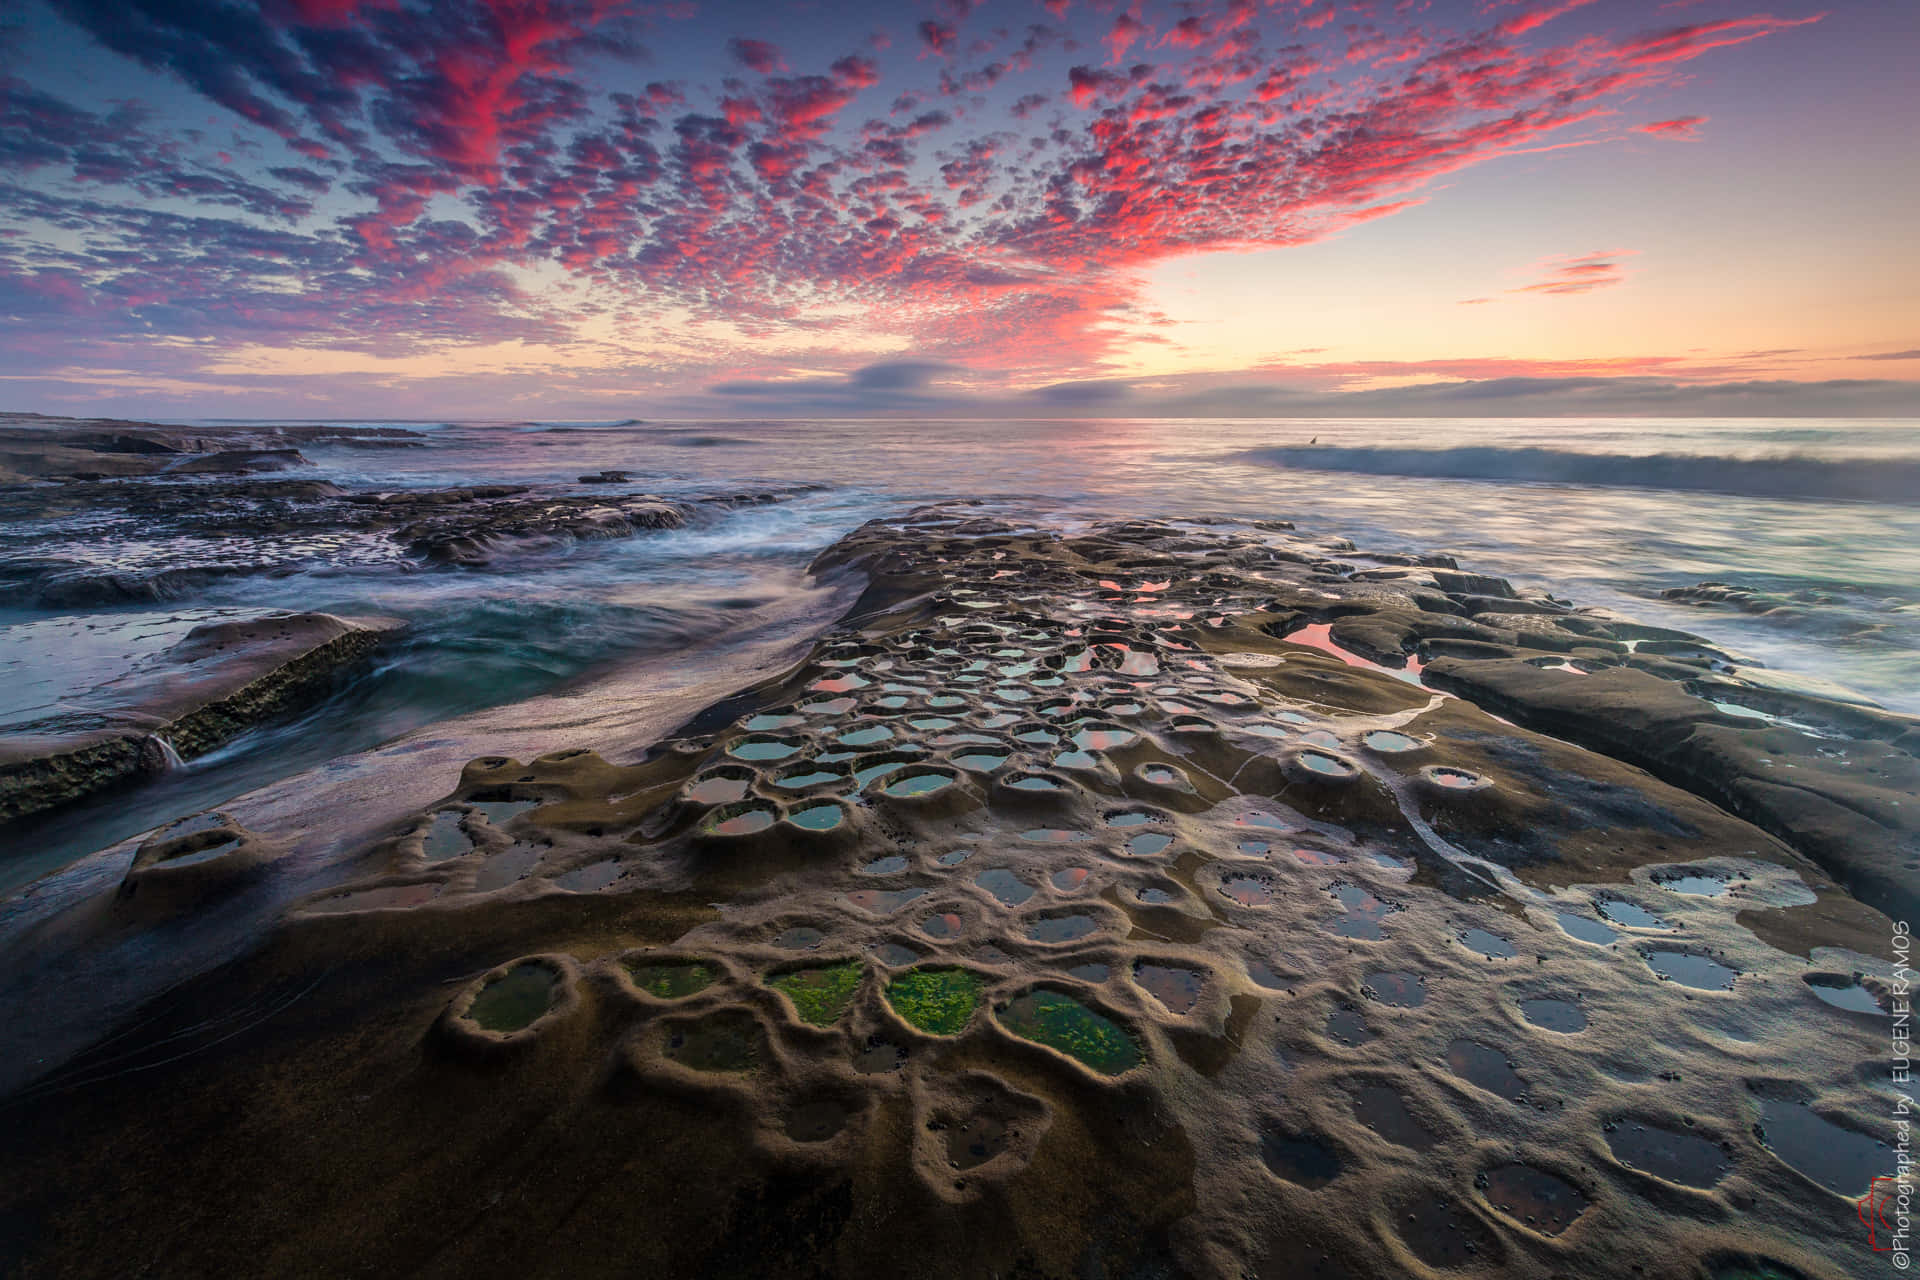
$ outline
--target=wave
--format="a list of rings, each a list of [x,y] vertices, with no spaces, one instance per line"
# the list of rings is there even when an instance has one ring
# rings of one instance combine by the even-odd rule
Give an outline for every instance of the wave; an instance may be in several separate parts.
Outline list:
[[[1238,456],[1245,461],[1284,468],[1375,475],[1691,491],[1777,499],[1861,501],[1920,507],[1920,459],[1888,458],[1825,460],[1797,454],[1755,458],[1686,454],[1625,455],[1584,453],[1535,447],[1468,446],[1433,449],[1321,446],[1306,445],[1250,450]]]

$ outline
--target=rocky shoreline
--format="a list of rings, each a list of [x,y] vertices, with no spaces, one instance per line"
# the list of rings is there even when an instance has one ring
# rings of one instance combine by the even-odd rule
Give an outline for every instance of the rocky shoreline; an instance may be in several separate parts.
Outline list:
[[[1445,557],[1371,556],[1276,522],[1118,521],[1075,533],[1002,521],[957,502],[866,525],[817,558],[815,575],[865,581],[863,595],[798,667],[713,705],[632,763],[586,751],[473,760],[446,793],[356,859],[356,879],[309,896],[248,956],[156,1001],[137,1036],[88,1053],[20,1094],[0,1217],[25,1227],[11,1262],[23,1275],[95,1274],[104,1254],[61,1242],[115,1240],[115,1268],[531,1275],[1675,1275],[1836,1280],[1870,1265],[1850,1203],[1884,1143],[1888,914],[1911,913],[1915,723],[1789,689],[1704,642],[1462,571]],[[274,844],[219,813],[161,830],[141,847],[102,930],[215,911],[274,860]],[[471,525],[393,524],[444,536],[457,562]],[[512,538],[545,534],[524,512]]]

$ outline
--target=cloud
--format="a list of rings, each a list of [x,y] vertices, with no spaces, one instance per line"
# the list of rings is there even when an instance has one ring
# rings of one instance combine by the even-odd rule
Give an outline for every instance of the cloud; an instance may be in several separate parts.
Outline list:
[[[1560,295],[1584,294],[1621,284],[1626,278],[1620,258],[1632,254],[1632,250],[1613,250],[1583,255],[1551,259],[1541,265],[1546,274],[1537,281],[1506,291],[1510,293]]]
[[[1880,361],[1891,361],[1920,360],[1920,348],[1907,350],[1850,357],[1856,359]]]
[[[1812,19],[1734,18],[1633,35],[1557,32],[1568,2],[1493,13],[1451,30],[1438,18],[1334,23],[1331,5],[1276,11],[1244,1],[1146,15],[1145,7],[1045,8],[1066,25],[986,31],[969,0],[944,0],[917,29],[928,64],[886,59],[889,94],[871,102],[884,65],[869,55],[866,19],[836,32],[824,10],[811,57],[679,16],[684,10],[592,0],[287,0],[215,4],[185,0],[48,0],[103,68],[125,59],[169,80],[194,104],[165,123],[99,99],[75,103],[24,77],[0,82],[0,223],[24,232],[0,241],[0,329],[21,362],[82,344],[280,342],[407,355],[455,342],[561,342],[569,332],[699,330],[715,345],[806,345],[827,334],[845,351],[916,350],[929,360],[1066,387],[1098,381],[1117,349],[1154,338],[1117,320],[1154,268],[1182,255],[1295,247],[1413,206],[1451,175],[1497,157],[1580,141],[1636,95],[1677,85],[1675,67],[1716,49],[1781,33]],[[1625,278],[1618,254],[1550,262],[1514,293],[1589,293]],[[842,394],[932,395],[937,387],[853,383]],[[245,144],[192,140],[210,115]],[[1641,126],[1665,137],[1699,116]]]
[[[1634,126],[1634,131],[1672,140],[1691,141],[1698,140],[1700,127],[1707,122],[1707,116],[1691,115]]]
[[[728,42],[729,53],[743,66],[758,73],[768,74],[785,67],[784,59],[778,47],[766,41],[742,37],[733,37]]]

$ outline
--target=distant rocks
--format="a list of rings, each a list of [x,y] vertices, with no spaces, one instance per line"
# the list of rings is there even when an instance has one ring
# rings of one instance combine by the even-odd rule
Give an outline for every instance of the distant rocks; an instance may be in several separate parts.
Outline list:
[[[1753,588],[1718,582],[1701,582],[1690,586],[1666,589],[1660,593],[1664,599],[1698,606],[1723,605],[1751,614],[1798,616],[1816,607],[1843,603],[1840,597],[1828,593],[1806,590],[1790,593],[1772,593]]]
[[[132,563],[124,554],[104,559],[36,539],[12,555],[0,540],[0,588],[42,605],[61,608],[182,599],[225,577],[292,571],[319,562],[404,563],[410,559],[443,566],[482,567],[506,552],[530,554],[578,541],[624,538],[646,531],[677,529],[705,514],[785,500],[794,490],[762,490],[672,500],[650,493],[607,495],[502,484],[354,493],[322,480],[201,478],[175,481],[168,476],[118,477],[94,483],[0,487],[0,530],[83,514],[97,518],[91,537],[105,541],[170,542],[180,550],[152,563]],[[188,459],[219,465],[221,453]]]
[[[360,427],[325,425],[181,427],[113,419],[77,419],[25,413],[0,413],[0,485],[40,481],[95,481],[167,474],[196,475],[272,472],[311,464],[298,450],[301,445],[327,444],[360,447],[417,447],[425,443],[420,433],[397,427]]]
[[[621,484],[630,482],[632,473],[622,470],[604,470],[594,475],[583,475],[578,477],[578,483],[585,484]]]

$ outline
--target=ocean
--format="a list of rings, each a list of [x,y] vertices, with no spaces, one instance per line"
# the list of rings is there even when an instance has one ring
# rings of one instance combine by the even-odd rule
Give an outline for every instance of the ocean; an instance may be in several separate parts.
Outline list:
[[[971,497],[1005,513],[1067,526],[1125,517],[1279,519],[1373,552],[1449,552],[1466,568],[1685,631],[1815,686],[1920,715],[1920,424],[1910,420],[1502,419],[571,422],[377,422],[421,432],[421,448],[303,447],[314,466],[285,474],[362,490],[509,483],[582,491],[578,477],[616,468],[632,475],[617,491],[684,497],[760,488],[782,500],[723,512],[682,529],[618,540],[567,542],[497,557],[484,568],[423,567],[382,536],[168,532],[163,537],[89,511],[0,528],[0,571],[56,559],[143,574],[218,566],[138,604],[0,601],[0,730],[56,711],[66,694],[124,671],[128,662],[207,619],[281,608],[402,617],[410,628],[361,675],[299,720],[253,731],[125,798],[40,823],[0,870],[0,888],[16,887],[98,847],[265,784],[455,717],[549,693],[627,662],[668,659],[688,669],[724,670],[736,620],[809,588],[804,569],[814,555],[869,519],[930,501]],[[1709,581],[1756,593],[1746,607],[1693,605],[1662,594]]]

